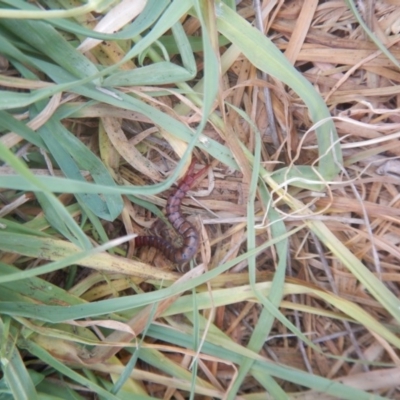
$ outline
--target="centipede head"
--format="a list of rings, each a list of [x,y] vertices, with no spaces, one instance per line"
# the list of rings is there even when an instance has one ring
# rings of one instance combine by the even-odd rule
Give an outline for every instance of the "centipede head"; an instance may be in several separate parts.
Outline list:
[[[179,181],[178,187],[184,184],[186,184],[191,188],[199,177],[204,174],[204,173],[209,167],[209,165],[207,165],[201,169],[201,170],[194,174],[194,170],[195,166],[197,160],[193,157],[190,165],[186,173],[183,178]]]

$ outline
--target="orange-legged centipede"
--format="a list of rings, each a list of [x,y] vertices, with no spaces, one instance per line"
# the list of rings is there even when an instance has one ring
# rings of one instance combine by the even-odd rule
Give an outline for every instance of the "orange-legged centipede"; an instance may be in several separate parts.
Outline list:
[[[199,244],[199,234],[195,228],[183,215],[180,208],[181,203],[187,192],[192,186],[198,177],[208,168],[207,166],[197,173],[193,174],[195,161],[193,160],[186,175],[179,184],[175,192],[170,195],[167,201],[166,211],[166,215],[176,232],[182,237],[183,243],[180,247],[176,247],[171,243],[163,238],[156,236],[137,236],[135,239],[135,246],[138,247],[146,246],[153,247],[159,250],[171,261],[180,265],[191,260],[198,250]]]

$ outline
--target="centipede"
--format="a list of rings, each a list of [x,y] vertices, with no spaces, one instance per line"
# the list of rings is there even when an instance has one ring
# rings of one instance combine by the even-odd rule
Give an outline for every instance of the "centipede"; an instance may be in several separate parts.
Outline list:
[[[193,224],[184,217],[181,210],[181,204],[183,199],[198,178],[209,167],[207,166],[194,175],[195,160],[193,160],[185,176],[178,185],[175,191],[168,197],[166,208],[166,217],[176,232],[182,239],[182,245],[179,247],[164,238],[157,236],[137,236],[135,239],[135,247],[142,247],[146,246],[155,248],[162,252],[171,262],[181,265],[189,261],[194,257],[198,250],[200,242],[199,234]]]

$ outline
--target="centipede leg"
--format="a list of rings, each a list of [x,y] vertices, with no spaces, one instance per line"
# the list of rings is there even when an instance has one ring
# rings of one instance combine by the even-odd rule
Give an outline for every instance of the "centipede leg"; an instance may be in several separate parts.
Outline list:
[[[179,184],[175,192],[170,195],[167,201],[166,212],[166,216],[178,234],[182,237],[183,243],[181,247],[176,247],[166,240],[160,237],[154,236],[140,236],[135,238],[135,245],[139,247],[144,246],[149,246],[154,247],[162,251],[165,256],[172,261],[178,264],[183,264],[192,259],[197,252],[200,241],[198,232],[195,228],[183,215],[181,211],[181,203],[187,192],[194,184],[196,181],[209,167],[205,167],[198,172],[194,173],[195,160],[193,160],[186,174]]]

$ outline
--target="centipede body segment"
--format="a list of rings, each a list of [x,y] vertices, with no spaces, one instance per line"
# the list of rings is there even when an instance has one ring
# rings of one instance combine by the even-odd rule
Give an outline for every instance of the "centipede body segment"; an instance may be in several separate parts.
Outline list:
[[[193,174],[194,166],[194,160],[187,173],[178,186],[175,192],[170,195],[167,201],[166,211],[166,215],[176,232],[182,237],[183,243],[180,247],[176,247],[171,243],[163,238],[156,236],[139,236],[135,238],[135,246],[138,247],[146,246],[153,247],[161,251],[168,259],[177,264],[182,264],[192,259],[198,250],[199,244],[199,235],[196,229],[183,215],[181,211],[181,203],[186,194],[196,180],[208,167],[204,167],[199,173]]]

